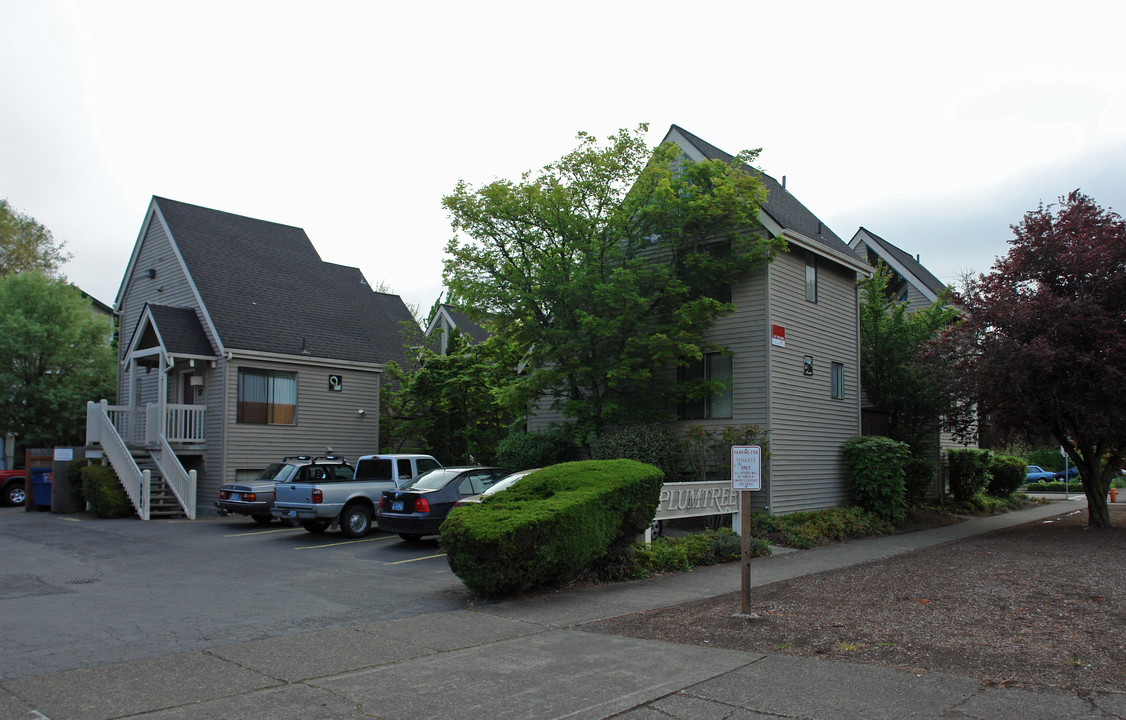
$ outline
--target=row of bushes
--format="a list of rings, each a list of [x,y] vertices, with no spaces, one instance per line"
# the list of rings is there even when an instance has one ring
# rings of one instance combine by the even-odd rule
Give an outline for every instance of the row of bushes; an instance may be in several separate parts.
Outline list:
[[[934,462],[911,455],[907,444],[879,436],[852,437],[843,447],[848,469],[848,478],[854,503],[859,507],[891,523],[899,522],[905,517],[908,509],[922,500],[934,476]],[[969,503],[980,494],[985,493],[996,498],[1008,498],[1024,484],[1026,466],[1023,458],[977,449],[951,449],[945,455],[946,475],[954,502]]]

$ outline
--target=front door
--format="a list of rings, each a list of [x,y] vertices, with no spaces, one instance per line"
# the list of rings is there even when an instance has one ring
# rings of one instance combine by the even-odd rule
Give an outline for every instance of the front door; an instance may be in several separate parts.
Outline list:
[[[182,403],[188,405],[192,405],[196,404],[197,387],[193,385],[191,381],[196,376],[192,373],[184,373],[182,376]]]

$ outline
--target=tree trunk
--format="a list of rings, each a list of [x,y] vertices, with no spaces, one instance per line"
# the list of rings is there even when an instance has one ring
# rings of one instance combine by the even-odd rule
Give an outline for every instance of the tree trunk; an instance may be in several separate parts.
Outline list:
[[[1100,480],[1093,480],[1089,481],[1084,476],[1083,485],[1088,504],[1089,519],[1088,528],[1105,528],[1110,527],[1109,509],[1107,496],[1109,483],[1105,483]]]

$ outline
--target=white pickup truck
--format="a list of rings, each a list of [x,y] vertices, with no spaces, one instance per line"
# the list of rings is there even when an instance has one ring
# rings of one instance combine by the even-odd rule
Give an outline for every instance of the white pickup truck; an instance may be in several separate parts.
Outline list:
[[[373,518],[382,491],[395,489],[411,479],[430,470],[443,467],[438,461],[429,455],[391,454],[363,456],[357,461],[354,478],[339,478],[328,472],[321,476],[312,475],[309,482],[284,483],[275,486],[272,515],[292,524],[299,524],[310,533],[322,533],[334,524],[338,525],[342,534],[351,538],[362,537],[371,531]]]

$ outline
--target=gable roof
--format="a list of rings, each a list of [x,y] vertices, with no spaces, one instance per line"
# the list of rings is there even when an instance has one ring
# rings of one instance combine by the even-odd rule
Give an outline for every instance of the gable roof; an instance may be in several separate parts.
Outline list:
[[[222,349],[373,363],[405,360],[400,322],[414,320],[399,296],[373,292],[358,268],[323,262],[303,229],[153,196],[150,214],[159,216],[201,302],[204,319],[212,327]]]
[[[758,169],[743,165],[745,170],[756,175],[767,191],[767,196],[761,207],[761,211],[783,229],[796,233],[813,242],[812,250],[819,251],[862,272],[867,272],[866,263],[864,268],[859,268],[851,261],[855,256],[841,238],[772,177]],[[675,142],[693,159],[720,160],[731,165],[736,161],[735,157],[673,123],[664,140]]]
[[[216,353],[205,333],[196,312],[193,308],[182,308],[151,304],[145,306],[151,315],[153,324],[157,331],[167,352],[171,355],[202,357],[215,357]]]
[[[920,263],[917,257],[913,257],[908,253],[861,226],[848,245],[867,262],[868,257],[858,249],[862,243],[882,259],[893,270],[913,285],[932,303],[946,287],[943,283]]]
[[[436,329],[439,319],[445,317],[451,327],[458,330],[465,335],[474,343],[478,343],[488,339],[490,332],[468,316],[463,310],[447,304],[441,304],[431,320],[425,332],[427,338]]]

